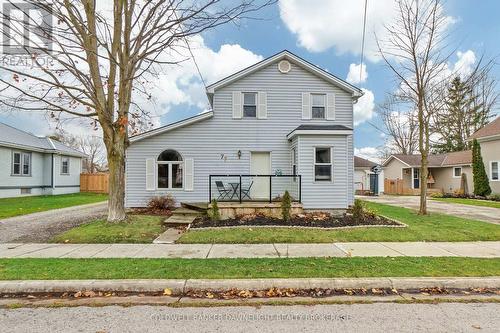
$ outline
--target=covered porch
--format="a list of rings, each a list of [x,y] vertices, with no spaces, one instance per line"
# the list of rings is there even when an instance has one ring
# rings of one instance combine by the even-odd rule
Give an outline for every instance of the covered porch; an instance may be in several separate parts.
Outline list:
[[[407,195],[419,195],[420,193],[421,182],[420,177],[420,168],[416,167],[411,167],[407,168],[402,168],[402,179],[391,179],[385,178],[384,183],[384,193],[388,194]],[[442,189],[436,186],[436,182],[434,176],[436,168],[429,167],[428,170],[429,172],[426,185],[428,194],[437,193],[441,193]]]

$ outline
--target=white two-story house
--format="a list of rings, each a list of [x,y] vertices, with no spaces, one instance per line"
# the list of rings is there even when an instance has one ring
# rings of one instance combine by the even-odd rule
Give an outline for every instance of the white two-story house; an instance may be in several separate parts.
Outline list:
[[[293,200],[302,202],[304,209],[345,209],[353,203],[353,105],[362,94],[361,90],[295,55],[287,51],[283,51],[208,86],[207,93],[212,107],[211,111],[132,137],[126,158],[126,207],[144,207],[151,197],[170,194],[179,202],[207,202],[212,199],[234,201],[260,201],[275,200],[288,190]]]

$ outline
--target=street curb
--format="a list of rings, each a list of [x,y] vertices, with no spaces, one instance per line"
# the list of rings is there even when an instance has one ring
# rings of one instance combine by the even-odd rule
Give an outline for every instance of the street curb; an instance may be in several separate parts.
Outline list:
[[[168,287],[173,293],[182,293],[189,290],[204,289],[225,290],[234,289],[260,290],[274,288],[312,289],[317,288],[325,289],[392,288],[404,290],[439,287],[449,289],[494,288],[500,288],[500,276],[477,278],[473,277],[409,278],[388,277],[384,278],[312,278],[290,279],[220,279],[216,280],[202,279],[133,279],[111,280],[22,280],[0,281],[0,293],[36,293],[59,292],[75,292],[83,290],[129,292],[161,292]]]

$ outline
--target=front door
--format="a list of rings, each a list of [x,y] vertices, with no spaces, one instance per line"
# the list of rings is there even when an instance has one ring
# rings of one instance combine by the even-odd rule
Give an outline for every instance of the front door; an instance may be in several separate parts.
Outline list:
[[[253,175],[271,175],[271,163],[270,152],[251,152],[251,160],[250,173]],[[251,199],[269,199],[269,177],[253,177],[252,179],[253,183],[250,191],[250,195]]]

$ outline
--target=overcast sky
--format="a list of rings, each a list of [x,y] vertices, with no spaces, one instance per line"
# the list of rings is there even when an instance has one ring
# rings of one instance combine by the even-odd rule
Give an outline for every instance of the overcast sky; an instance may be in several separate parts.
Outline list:
[[[367,157],[375,156],[377,147],[384,143],[384,136],[370,124],[379,122],[374,112],[377,104],[382,102],[386,93],[394,90],[394,82],[390,72],[385,68],[376,52],[374,34],[383,37],[383,24],[390,22],[393,12],[393,0],[368,0],[368,6],[365,65],[360,76],[360,57],[364,0],[281,0],[278,4],[262,11],[258,15],[263,20],[247,20],[238,25],[228,25],[192,38],[193,51],[205,80],[208,84],[282,50],[287,49],[303,58],[360,87],[365,91],[365,95],[355,106],[355,142],[356,154]],[[449,28],[456,53],[448,65],[451,70],[467,71],[481,56],[492,57],[500,54],[500,24],[497,17],[500,12],[500,0],[450,0],[445,3],[445,12],[451,23]],[[152,111],[155,125],[159,126],[197,114],[209,108],[203,85],[198,76],[192,61],[187,61],[167,71],[158,79],[153,90],[154,104],[148,107]],[[45,135],[54,130],[54,125],[41,114],[4,113],[0,114],[0,121],[39,135]],[[72,131],[93,132],[86,122],[73,122],[67,125]],[[496,65],[493,75],[500,77],[500,69]]]

